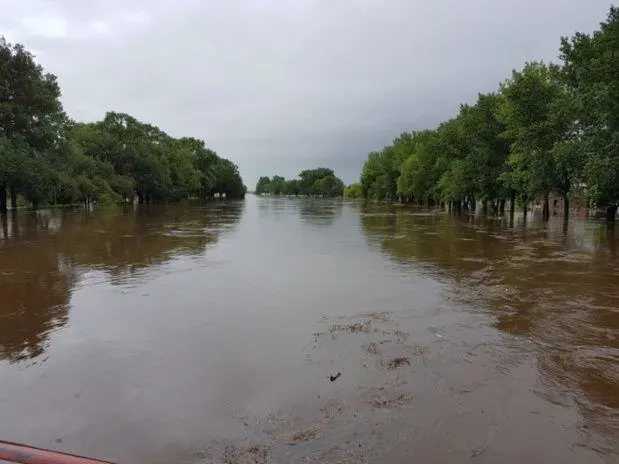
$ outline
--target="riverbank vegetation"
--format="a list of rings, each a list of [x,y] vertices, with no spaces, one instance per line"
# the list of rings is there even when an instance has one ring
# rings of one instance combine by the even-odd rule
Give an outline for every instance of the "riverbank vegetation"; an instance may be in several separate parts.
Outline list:
[[[354,182],[346,187],[344,190],[344,197],[347,198],[351,199],[362,198],[363,196],[363,190],[362,185],[358,182]]]
[[[331,197],[342,196],[344,192],[344,185],[341,179],[336,176],[333,170],[321,167],[315,169],[302,171],[296,179],[287,180],[281,176],[275,175],[270,178],[266,176],[260,177],[255,188],[255,193],[259,195],[281,195],[310,196]]]
[[[614,220],[619,197],[619,52],[619,8],[612,6],[606,20],[593,34],[576,33],[572,38],[561,38],[560,63],[529,62],[499,86],[498,91],[479,95],[474,104],[462,104],[456,116],[433,129],[403,133],[388,146],[369,155],[361,171],[361,196],[381,200],[396,200],[430,205],[446,204],[460,211],[464,209],[474,210],[479,201],[485,212],[504,213],[508,201],[512,215],[517,203],[526,211],[533,200],[541,200],[545,219],[549,217],[549,200],[552,195],[562,199],[565,218],[569,215],[570,201],[575,198],[590,206],[606,208],[608,220]]]
[[[108,112],[100,122],[73,122],[64,111],[60,100],[61,92],[56,76],[45,72],[23,45],[9,43],[0,37],[0,149],[0,212],[6,212],[9,197],[12,208],[17,208],[19,198],[36,207],[43,204],[68,204],[80,202],[118,203],[132,201],[136,198],[141,202],[165,202],[193,198],[207,199],[216,195],[242,199],[246,190],[236,166],[205,146],[204,141],[189,137],[175,138],[153,125],[139,121],[126,113]]]

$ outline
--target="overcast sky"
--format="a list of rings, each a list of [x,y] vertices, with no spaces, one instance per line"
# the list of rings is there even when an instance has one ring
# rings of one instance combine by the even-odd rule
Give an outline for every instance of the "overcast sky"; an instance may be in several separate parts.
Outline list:
[[[495,90],[499,82],[529,59],[557,60],[560,35],[570,35],[575,31],[591,32],[605,17],[611,3],[605,0],[104,0],[0,0],[0,32],[9,40],[24,43],[46,69],[59,77],[65,109],[74,119],[86,121],[101,119],[107,110],[126,112],[175,136],[191,135],[207,140],[207,145],[238,164],[247,185],[252,189],[258,176],[277,174],[293,177],[301,170],[322,165],[333,168],[347,183],[356,180],[367,153],[388,143],[403,130],[431,127],[455,114],[460,103],[474,100],[477,93]]]

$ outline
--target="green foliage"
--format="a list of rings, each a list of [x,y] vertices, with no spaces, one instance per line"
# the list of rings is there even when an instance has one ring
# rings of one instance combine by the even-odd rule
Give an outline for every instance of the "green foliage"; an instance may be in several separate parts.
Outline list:
[[[618,173],[619,157],[619,7],[612,6],[605,22],[601,23],[600,28],[591,35],[578,33],[571,38],[562,38],[561,49],[561,58],[563,62],[560,77],[567,90],[570,104],[569,109],[574,125],[570,142],[572,147],[561,147],[560,151],[562,155],[577,153],[584,155],[583,179],[594,201],[599,204],[616,204],[619,199],[619,177]]]
[[[283,176],[274,175],[270,181],[269,188],[269,192],[273,195],[282,195],[285,191],[286,184],[286,180]]]
[[[577,33],[573,38],[562,38],[561,52],[562,66],[537,62],[528,63],[503,83],[497,93],[480,94],[473,105],[462,104],[456,117],[442,124],[435,130],[403,133],[390,145],[369,154],[361,170],[360,181],[362,196],[379,200],[401,200],[422,203],[453,202],[474,207],[480,199],[484,205],[491,204],[496,212],[507,199],[518,200],[525,207],[536,198],[547,197],[552,193],[563,196],[566,205],[572,192],[586,192],[596,205],[615,205],[619,200],[619,54],[619,8],[611,7],[607,20],[591,35]]]
[[[344,193],[344,184],[334,173],[331,169],[323,168],[318,168],[311,170],[305,170],[300,173],[298,179],[287,180],[280,176],[276,175],[271,178],[264,176],[259,178],[255,190],[255,194],[286,195],[294,195],[331,197],[342,196]]]
[[[269,193],[270,182],[270,178],[266,176],[261,176],[263,177],[260,177],[256,185],[255,189],[255,193],[260,195]]]
[[[297,196],[301,193],[299,182],[297,179],[292,179],[286,181],[283,193],[290,196],[292,195]]]
[[[22,45],[13,45],[0,38],[0,212],[6,211],[7,189],[12,198],[13,206],[17,206],[17,197],[24,198],[33,205],[82,202],[95,202],[106,204],[132,201],[136,195],[140,202],[151,201],[163,202],[194,198],[206,199],[215,196],[225,196],[229,198],[243,198],[246,191],[236,165],[206,148],[203,141],[192,138],[173,138],[156,127],[138,120],[124,113],[108,112],[102,121],[91,123],[76,123],[69,120],[64,113],[60,101],[60,90],[55,76],[44,72]]]
[[[559,69],[555,66],[548,66],[541,63],[528,63],[521,72],[513,71],[512,78],[502,85],[502,99],[499,110],[500,118],[506,125],[506,135],[511,141],[511,167],[516,170],[515,176],[523,180],[518,191],[520,197],[524,199],[547,194],[552,191],[567,195],[578,178],[580,167],[577,151],[571,151],[565,144],[568,139],[571,120],[570,112],[564,111],[564,105],[568,103],[564,87],[559,80]]]
[[[352,199],[361,198],[363,197],[363,189],[361,183],[356,182],[351,184],[344,189],[344,194],[342,195],[346,198]]]
[[[361,175],[361,183],[364,196],[379,199],[393,200],[396,196],[397,188],[397,180],[400,174],[398,154],[393,146],[389,146],[379,151],[371,153],[363,167]]]

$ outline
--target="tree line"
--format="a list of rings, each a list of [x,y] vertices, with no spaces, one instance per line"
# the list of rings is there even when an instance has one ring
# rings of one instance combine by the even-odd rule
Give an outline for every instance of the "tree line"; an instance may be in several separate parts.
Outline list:
[[[236,165],[206,147],[204,141],[192,137],[174,138],[153,125],[142,122],[127,114],[109,111],[101,121],[85,123],[72,121],[65,113],[60,101],[61,91],[55,75],[45,72],[23,45],[9,43],[0,36],[0,213],[6,212],[9,196],[11,207],[16,208],[21,200],[36,208],[43,204],[69,204],[79,202],[117,203],[133,201],[137,196],[139,203],[177,201],[190,198],[206,199],[216,196],[239,199],[244,197],[246,190]]]
[[[360,184],[353,184],[346,189],[347,196],[420,203],[429,205],[446,204],[457,210],[474,210],[479,201],[486,212],[504,213],[508,201],[512,215],[517,203],[526,211],[533,200],[541,200],[544,218],[549,217],[549,197],[555,194],[563,199],[565,218],[569,215],[570,199],[578,198],[590,206],[605,208],[608,220],[614,220],[619,196],[619,8],[611,7],[608,17],[593,34],[577,33],[570,38],[561,38],[560,63],[527,62],[522,70],[514,70],[494,93],[479,94],[475,104],[462,104],[456,116],[432,130],[422,130],[402,133],[392,144],[370,154],[362,167]]]
[[[342,196],[344,192],[344,184],[341,179],[336,176],[333,170],[321,167],[316,169],[304,170],[299,174],[297,179],[293,179],[287,180],[281,176],[275,175],[270,178],[266,176],[260,177],[256,185],[255,193],[261,195],[277,195],[312,196],[331,197]]]

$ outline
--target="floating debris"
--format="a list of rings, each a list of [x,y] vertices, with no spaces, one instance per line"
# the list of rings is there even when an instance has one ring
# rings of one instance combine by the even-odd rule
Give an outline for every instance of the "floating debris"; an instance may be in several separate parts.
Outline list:
[[[398,357],[389,360],[383,364],[389,369],[395,369],[406,365],[409,366],[411,365],[410,359],[407,357]]]
[[[358,322],[348,325],[342,325],[336,324],[332,325],[329,329],[331,333],[341,332],[360,333],[362,332],[369,333],[370,331],[371,320],[368,320],[363,323]]]

